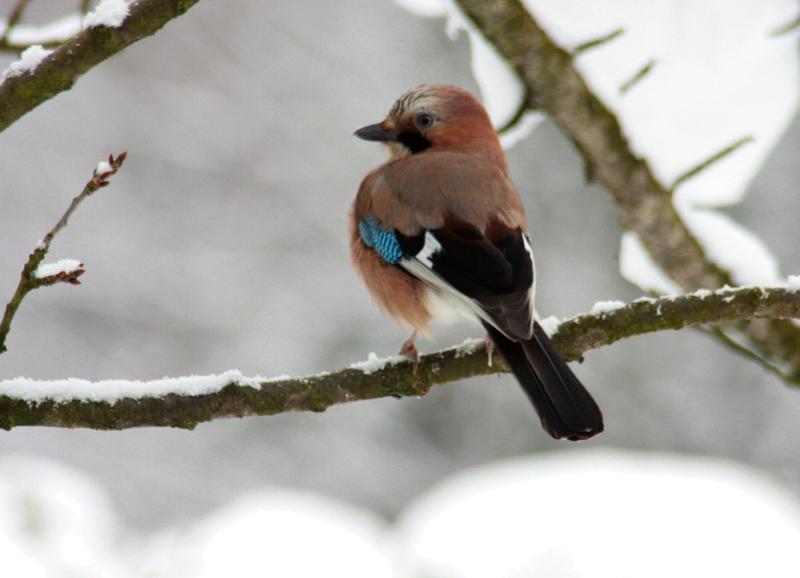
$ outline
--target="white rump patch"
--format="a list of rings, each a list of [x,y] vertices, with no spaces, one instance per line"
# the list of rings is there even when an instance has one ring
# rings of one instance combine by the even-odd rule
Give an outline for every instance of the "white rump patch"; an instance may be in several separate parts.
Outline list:
[[[460,321],[467,320],[473,322],[478,322],[479,317],[476,311],[476,306],[470,302],[466,302],[464,298],[459,297],[448,291],[441,291],[435,288],[429,287],[426,292],[426,307],[432,317],[433,321],[448,324],[452,324]]]
[[[438,253],[442,250],[442,246],[430,231],[427,231],[425,235],[425,242],[423,247],[416,257],[420,261],[429,268],[433,267],[432,262],[432,258],[434,254]]]

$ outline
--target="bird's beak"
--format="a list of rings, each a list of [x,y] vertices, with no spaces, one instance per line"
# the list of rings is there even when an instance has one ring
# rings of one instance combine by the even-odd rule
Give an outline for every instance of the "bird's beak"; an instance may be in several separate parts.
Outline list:
[[[379,141],[384,142],[397,140],[397,132],[394,130],[388,130],[383,127],[381,122],[363,127],[354,132],[354,136],[367,141]]]

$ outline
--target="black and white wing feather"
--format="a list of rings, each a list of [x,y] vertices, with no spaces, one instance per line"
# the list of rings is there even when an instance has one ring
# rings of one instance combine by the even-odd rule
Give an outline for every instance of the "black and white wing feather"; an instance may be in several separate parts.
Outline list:
[[[535,407],[545,430],[553,437],[575,440],[587,439],[603,430],[602,414],[594,400],[555,349],[544,331],[534,319],[535,279],[533,257],[528,238],[520,228],[512,229],[495,223],[484,233],[473,227],[458,224],[424,232],[414,237],[397,236],[404,255],[397,264],[432,287],[465,305],[479,318]]]
[[[514,229],[497,224],[489,228],[489,236],[469,225],[449,223],[438,230],[426,230],[413,238],[397,234],[404,255],[398,265],[433,288],[464,305],[482,321],[491,325],[510,339],[530,339],[533,329],[534,267],[532,254],[527,236],[518,228]]]

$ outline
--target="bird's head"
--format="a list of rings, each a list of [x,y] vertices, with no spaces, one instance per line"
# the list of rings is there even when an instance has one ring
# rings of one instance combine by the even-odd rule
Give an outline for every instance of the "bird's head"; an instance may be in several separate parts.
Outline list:
[[[436,150],[457,150],[486,156],[505,171],[506,163],[496,132],[485,109],[475,97],[464,89],[448,85],[422,85],[407,92],[397,99],[386,118],[380,123],[366,126],[356,131],[354,135],[365,140],[382,142],[388,145],[393,159],[410,154],[418,154]]]

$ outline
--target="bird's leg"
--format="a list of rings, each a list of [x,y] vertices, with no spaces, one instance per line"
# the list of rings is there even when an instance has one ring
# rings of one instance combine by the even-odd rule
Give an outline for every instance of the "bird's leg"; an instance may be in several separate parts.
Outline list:
[[[409,338],[405,341],[401,347],[399,354],[410,359],[417,365],[419,356],[419,355],[415,345],[415,341],[417,336],[417,331],[415,330]]]
[[[495,349],[495,345],[491,337],[487,334],[485,339],[488,362],[487,363],[488,367],[493,367],[493,354]]]

